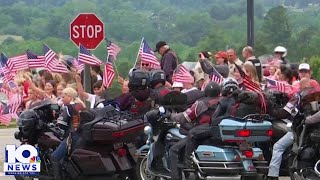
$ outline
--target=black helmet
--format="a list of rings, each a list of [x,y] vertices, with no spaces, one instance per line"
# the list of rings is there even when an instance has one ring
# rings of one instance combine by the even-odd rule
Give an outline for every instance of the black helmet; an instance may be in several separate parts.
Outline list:
[[[153,88],[154,88],[155,85],[159,83],[162,83],[164,86],[166,81],[166,76],[164,71],[162,70],[157,70],[159,69],[150,71],[149,76],[150,74],[150,87]]]
[[[139,69],[131,69],[129,72],[129,81],[128,86],[130,91],[132,90],[141,89],[143,89],[142,90],[147,88],[149,84],[149,78],[148,74],[144,71]]]
[[[30,109],[23,111],[20,115],[18,119],[17,124],[19,128],[22,132],[24,135],[24,137],[28,137],[32,132],[38,129],[40,129],[42,128],[38,126],[40,125],[39,123],[40,119],[38,115],[34,110]]]
[[[205,96],[210,97],[217,97],[219,96],[221,92],[221,88],[219,84],[215,82],[211,81],[213,82],[209,82],[206,86],[204,90],[205,94]]]
[[[237,81],[233,78],[229,77],[225,79],[222,85],[222,95],[227,95],[234,92],[235,91],[239,90],[239,86]]]

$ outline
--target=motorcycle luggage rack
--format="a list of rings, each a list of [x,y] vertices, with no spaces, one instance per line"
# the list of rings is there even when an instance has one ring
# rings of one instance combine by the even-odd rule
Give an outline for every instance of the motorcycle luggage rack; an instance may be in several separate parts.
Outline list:
[[[271,118],[269,114],[250,114],[246,116],[242,118],[240,118],[247,121],[260,122],[264,120],[270,120]]]

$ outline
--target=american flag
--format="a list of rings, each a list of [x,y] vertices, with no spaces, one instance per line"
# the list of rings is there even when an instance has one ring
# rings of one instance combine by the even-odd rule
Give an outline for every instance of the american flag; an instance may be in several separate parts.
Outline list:
[[[121,48],[117,45],[114,43],[110,41],[106,38],[105,38],[107,46],[107,50],[108,52],[109,58],[113,59],[117,59],[116,58],[118,54],[121,50]]]
[[[146,63],[150,64],[150,67],[156,69],[160,68],[160,64],[157,58],[154,53],[154,51],[153,51],[145,40],[143,40],[139,50],[139,54],[141,59],[141,63]]]
[[[8,98],[9,99],[8,102],[8,106],[10,106],[9,113],[14,116],[18,115],[17,114],[17,111],[19,108],[22,102],[22,96],[18,93],[11,93]]]
[[[115,72],[113,68],[112,61],[113,60],[109,59],[108,60],[105,65],[104,72],[103,81],[103,85],[107,88],[109,88],[111,85],[115,76]]]
[[[7,83],[12,80],[14,79],[14,76],[13,75],[8,68],[6,64],[8,61],[8,60],[7,56],[3,53],[1,53],[0,58],[0,76],[1,76],[3,81]]]
[[[243,79],[243,84],[246,89],[246,91],[256,92],[258,94],[261,104],[261,114],[265,114],[267,112],[267,108],[265,98],[263,94],[261,89],[260,84],[258,84],[252,81],[250,77],[247,75],[245,73],[238,65],[234,63],[234,64],[238,70],[240,74],[240,75]]]
[[[13,57],[9,58],[7,64],[8,68],[12,71],[14,72],[22,70],[27,69],[29,68],[27,59],[27,55],[25,54],[21,55],[20,55]]]
[[[176,69],[173,75],[172,80],[174,82],[184,82],[189,78],[186,78],[192,76],[186,67],[181,64],[176,68]]]
[[[237,64],[234,64],[238,70],[240,74],[240,75],[243,79],[243,84],[247,91],[257,92],[261,92],[262,91],[260,85],[252,81],[250,77],[247,75],[245,73]]]
[[[73,63],[74,68],[76,68],[80,74],[84,69],[85,65],[85,64],[76,59],[74,59],[72,63]]]
[[[212,66],[213,69],[212,74],[210,78],[210,80],[218,83],[221,84],[224,80],[223,76],[213,67]]]
[[[8,126],[10,125],[12,119],[12,115],[10,114],[4,114],[4,110],[5,108],[3,104],[0,104],[0,123],[5,125]]]
[[[29,68],[41,68],[45,67],[45,56],[39,56],[32,52],[33,51],[27,50],[26,55],[27,53],[27,59],[29,66]]]
[[[80,44],[80,49],[78,57],[78,61],[79,61],[86,64],[93,65],[100,65],[103,63],[88,50],[86,48]]]
[[[290,86],[292,85],[288,85],[284,83],[268,78],[266,78],[269,84],[276,87],[277,90],[284,93],[288,93],[290,92],[286,92],[286,86]]]
[[[45,44],[44,43],[43,47],[45,62],[45,67],[48,71],[52,72],[61,73],[67,73],[69,72],[66,66],[56,58],[56,53]]]

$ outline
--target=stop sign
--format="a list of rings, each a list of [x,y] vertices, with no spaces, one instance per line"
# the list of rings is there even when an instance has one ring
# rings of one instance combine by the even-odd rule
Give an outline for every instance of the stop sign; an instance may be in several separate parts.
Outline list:
[[[104,25],[103,23],[95,14],[91,13],[80,13],[70,24],[70,38],[77,46],[82,45],[86,48],[89,49],[94,49],[100,44],[103,39],[104,41]]]

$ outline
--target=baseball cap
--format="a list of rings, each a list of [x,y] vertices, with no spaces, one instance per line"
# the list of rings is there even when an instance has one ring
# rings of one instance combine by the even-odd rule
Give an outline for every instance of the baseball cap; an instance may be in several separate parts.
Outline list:
[[[301,70],[310,70],[310,65],[306,63],[301,63],[303,64],[300,64],[298,69]]]
[[[166,45],[169,45],[167,43],[163,41],[159,41],[156,45],[156,50],[155,48],[154,52],[158,52],[160,48]]]
[[[208,51],[201,51],[201,52],[204,56],[206,58],[210,58],[212,55],[212,53]]]
[[[227,53],[223,51],[220,51],[216,53],[215,56],[217,58],[227,58]]]

